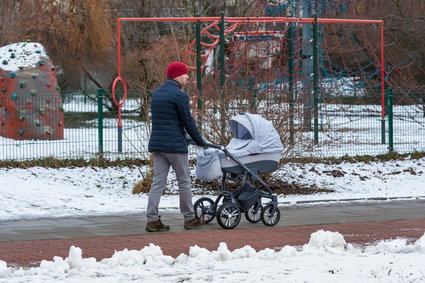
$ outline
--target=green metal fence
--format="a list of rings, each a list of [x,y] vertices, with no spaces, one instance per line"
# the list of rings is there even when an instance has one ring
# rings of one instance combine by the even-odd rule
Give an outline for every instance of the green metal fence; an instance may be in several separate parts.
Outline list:
[[[391,99],[387,100],[388,105],[388,118],[390,122],[393,121],[393,130],[390,129],[389,135],[390,141],[389,147],[394,149],[394,151],[403,153],[408,152],[413,152],[417,151],[421,152],[425,151],[425,89],[419,88],[421,89],[393,89],[386,92],[389,93]],[[391,145],[391,135],[393,138],[393,142]]]
[[[141,100],[139,91],[136,96],[133,91],[129,93],[129,98],[125,103],[123,109],[123,131],[121,139],[123,143],[122,149],[118,150],[119,137],[117,127],[117,111],[109,92],[99,91],[61,91],[61,97],[62,101],[64,130],[63,139],[16,139],[0,136],[0,160],[27,160],[51,157],[61,159],[76,159],[80,158],[89,159],[101,156],[107,159],[148,158],[147,149],[147,138],[149,134],[149,128],[140,110]],[[14,113],[8,113],[3,109],[0,115],[1,128],[5,131],[9,131],[11,127],[4,118],[6,114],[9,120],[14,118],[13,116],[19,115],[19,109]],[[0,105],[6,105],[6,101],[13,101],[12,93],[3,93],[0,97]],[[36,99],[44,99],[41,95]]]
[[[329,157],[384,154],[391,150],[401,153],[409,153],[417,151],[425,151],[425,122],[423,98],[422,92],[407,94],[400,90],[387,91],[387,106],[385,123],[381,123],[381,106],[377,104],[359,104],[355,97],[318,103],[318,126],[306,131],[303,127],[303,104],[294,104],[294,114],[291,118],[283,113],[289,113],[290,106],[286,101],[277,100],[279,92],[264,95],[258,94],[255,112],[272,120],[279,131],[285,147],[284,157],[299,157],[304,156]],[[101,156],[109,160],[134,158],[148,159],[147,145],[150,131],[148,119],[147,96],[139,91],[130,92],[122,110],[122,136],[118,130],[117,110],[108,92],[100,91],[61,91],[63,107],[64,126],[63,139],[39,139],[21,140],[0,136],[0,160],[30,160],[51,157],[60,159],[95,158]],[[221,120],[219,111],[212,105],[204,101],[207,110],[201,113],[205,115],[202,130],[204,135],[212,142],[219,142],[220,126],[211,123]],[[0,97],[0,123],[3,134],[8,125],[6,118],[20,113],[9,113],[5,106],[7,101],[13,101],[12,93],[2,93]],[[226,119],[234,114],[249,110],[250,101],[241,101],[228,104]],[[293,143],[290,142],[289,123],[290,119],[293,123]],[[190,152],[193,158],[197,149],[193,147]],[[37,96],[45,100],[44,96]],[[207,115],[214,115],[214,119]]]

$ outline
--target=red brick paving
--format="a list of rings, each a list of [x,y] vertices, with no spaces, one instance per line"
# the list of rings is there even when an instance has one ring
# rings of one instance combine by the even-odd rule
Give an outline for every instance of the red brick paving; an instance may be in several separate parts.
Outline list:
[[[119,251],[126,248],[139,250],[150,243],[160,246],[165,254],[175,257],[182,253],[188,253],[190,246],[197,245],[214,251],[221,242],[226,242],[230,250],[249,245],[258,250],[269,248],[278,248],[287,245],[303,245],[309,241],[310,234],[320,229],[342,233],[347,243],[369,243],[379,240],[401,237],[413,240],[417,239],[424,235],[425,229],[425,219],[420,219],[334,224],[281,227],[269,227],[226,230],[205,230],[136,235],[132,236],[120,236],[64,239],[5,242],[0,242],[0,260],[6,261],[9,265],[30,266],[38,265],[41,260],[52,260],[54,256],[67,257],[71,245],[82,248],[84,257],[94,257],[98,260],[112,256],[115,251]]]

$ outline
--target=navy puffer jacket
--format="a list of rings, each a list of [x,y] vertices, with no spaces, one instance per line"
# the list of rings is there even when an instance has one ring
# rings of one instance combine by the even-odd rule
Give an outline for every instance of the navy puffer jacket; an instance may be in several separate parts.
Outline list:
[[[151,103],[152,123],[152,133],[150,137],[148,151],[153,152],[184,153],[188,153],[188,143],[185,137],[185,130],[198,146],[202,146],[204,141],[196,126],[194,119],[191,115],[188,96],[186,93],[181,90],[181,85],[175,80],[169,79],[153,92]]]

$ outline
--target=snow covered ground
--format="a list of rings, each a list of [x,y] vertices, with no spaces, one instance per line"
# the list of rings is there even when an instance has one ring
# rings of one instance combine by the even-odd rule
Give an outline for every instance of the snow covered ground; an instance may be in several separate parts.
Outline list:
[[[45,217],[74,217],[88,215],[127,214],[144,212],[147,204],[147,194],[132,195],[132,188],[141,178],[144,167],[116,167],[102,168],[94,167],[52,168],[33,167],[25,169],[0,168],[0,220],[27,219]],[[401,161],[346,163],[330,165],[309,163],[305,164],[291,163],[283,165],[281,169],[275,172],[278,178],[289,183],[295,182],[302,185],[334,190],[334,193],[321,193],[309,195],[282,195],[277,199],[284,205],[294,205],[301,202],[327,200],[341,200],[354,199],[365,200],[374,198],[385,199],[398,198],[425,197],[425,158],[420,159],[406,159]],[[169,193],[161,199],[161,209],[167,209],[178,210],[178,190],[173,171],[170,171],[168,183]],[[200,195],[200,188],[194,190],[196,200]],[[332,174],[340,176],[334,178]],[[196,175],[193,169],[192,176]]]
[[[230,252],[224,242],[213,252],[196,246],[192,247],[188,255],[183,254],[175,258],[163,255],[160,247],[151,245],[140,250],[129,250],[117,251],[112,257],[97,261],[92,258],[84,258],[84,250],[71,246],[68,258],[55,257],[52,261],[43,261],[39,267],[26,269],[12,268],[0,259],[0,282],[125,282],[129,281],[142,282],[233,282],[237,281],[250,282],[266,281],[273,282],[425,282],[425,272],[422,265],[425,260],[425,235],[412,244],[405,239],[384,241],[368,246],[354,246],[346,243],[341,234],[327,231],[317,231],[311,235],[310,242],[303,246],[285,246],[281,251],[269,250],[256,251],[248,246]],[[57,169],[34,167],[25,169],[0,168],[0,220],[27,219],[46,217],[72,217],[88,215],[143,213],[147,203],[147,195],[133,195],[131,191],[134,184],[140,179],[141,173],[137,167],[83,168],[63,168]],[[338,201],[355,199],[365,201],[376,198],[425,198],[425,159],[407,159],[400,161],[357,163],[344,163],[336,165],[314,164],[287,164],[275,173],[284,180],[331,189],[336,192],[311,195],[295,195],[279,196],[279,200],[283,206],[298,205],[303,202],[328,200]],[[169,194],[162,198],[161,210],[177,210],[178,200],[173,173],[169,173]],[[333,177],[331,172],[337,172],[340,177]]]

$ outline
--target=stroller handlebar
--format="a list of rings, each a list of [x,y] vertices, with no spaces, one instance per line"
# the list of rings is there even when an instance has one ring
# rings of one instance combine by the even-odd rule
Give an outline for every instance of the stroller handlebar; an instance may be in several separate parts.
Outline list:
[[[204,146],[208,148],[214,148],[218,149],[223,150],[226,148],[224,146],[220,145],[213,144],[209,143],[205,143]]]

